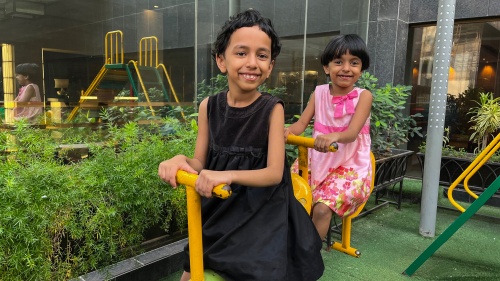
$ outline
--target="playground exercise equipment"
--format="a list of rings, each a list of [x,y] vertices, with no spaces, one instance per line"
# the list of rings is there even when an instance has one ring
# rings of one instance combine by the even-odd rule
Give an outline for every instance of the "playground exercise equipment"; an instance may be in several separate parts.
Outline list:
[[[186,186],[188,229],[188,239],[190,247],[191,280],[196,281],[221,281],[225,280],[221,276],[210,270],[204,270],[203,259],[202,231],[201,210],[201,199],[194,187],[198,175],[188,173],[184,171],[179,170],[176,175],[176,181],[180,184]],[[292,173],[292,179],[294,194],[296,198],[304,207],[310,215],[312,207],[312,194],[307,179],[308,175],[307,154],[307,148],[314,146],[314,139],[300,136],[289,135],[287,139],[287,143],[298,146],[299,152],[299,175]],[[338,243],[332,248],[356,257],[361,256],[358,250],[350,246],[351,224],[351,219],[357,215],[365,205],[359,207],[358,211],[353,215],[344,218],[344,223],[343,227],[349,228],[342,232],[342,243]],[[217,186],[213,190],[213,195],[226,200],[231,194],[230,186],[222,184]],[[338,146],[334,143],[330,148],[330,152],[335,152]],[[375,160],[372,153],[371,156],[372,165],[375,165]]]
[[[312,194],[308,182],[308,148],[314,148],[314,139],[299,136],[289,135],[287,140],[287,144],[298,145],[298,154],[299,174],[292,174],[292,177],[295,197],[301,202],[309,213],[311,212],[312,202]],[[331,242],[331,229],[328,231],[327,242],[328,247],[347,254],[351,256],[360,258],[361,252],[355,248],[351,247],[351,241],[352,219],[358,216],[363,209],[366,203],[366,202],[357,208],[355,213],[349,216],[343,217],[342,221],[341,242]],[[373,190],[375,179],[375,159],[373,153],[370,153],[372,168],[372,176],[370,190],[370,195]],[[329,150],[334,153],[337,149],[337,145],[336,144]]]
[[[108,32],[105,37],[105,46],[104,50],[105,62],[96,76],[88,88],[82,95],[77,106],[74,107],[66,120],[72,121],[84,103],[98,90],[111,91],[113,96],[119,91],[129,86],[131,97],[138,98],[140,93],[143,93],[146,100],[145,104],[150,108],[152,116],[156,116],[153,106],[160,106],[170,104],[167,91],[163,82],[161,71],[167,80],[171,93],[175,99],[176,103],[180,105],[169,74],[164,64],[158,63],[158,39],[153,36],[142,38],[139,43],[139,61],[130,60],[127,64],[124,61],[124,54],[123,33],[119,30]],[[150,87],[155,87],[163,93],[165,102],[152,102],[147,91]],[[184,118],[184,114],[181,110],[182,117]],[[141,102],[137,104],[141,107]]]
[[[463,213],[440,235],[428,247],[403,273],[405,275],[410,276],[428,259],[461,227],[500,189],[500,177],[493,181],[488,188],[485,189],[480,196],[471,191],[468,186],[468,181],[490,158],[500,147],[500,133],[493,140],[476,158],[452,184],[448,191],[448,197],[453,206]],[[463,180],[464,189],[465,189],[469,195],[476,199],[466,210],[453,199],[453,189]]]

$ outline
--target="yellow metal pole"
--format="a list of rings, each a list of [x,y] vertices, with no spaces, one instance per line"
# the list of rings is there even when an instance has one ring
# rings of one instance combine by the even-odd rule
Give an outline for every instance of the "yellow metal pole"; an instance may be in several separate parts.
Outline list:
[[[308,148],[303,146],[299,146],[298,149],[298,160],[299,170],[299,174],[307,183],[308,181],[308,172],[309,174],[308,167]]]
[[[160,67],[162,68],[165,75],[169,84],[169,86],[173,95],[175,100],[179,105],[180,107],[180,103],[179,100],[177,96],[174,88],[170,77],[168,73],[164,64],[159,64],[157,67],[157,68]],[[184,120],[185,120],[185,116],[182,107],[181,108],[181,114]]]
[[[476,199],[478,198],[478,195],[471,191],[468,185],[468,183],[471,177],[483,166],[500,147],[500,143],[497,143],[494,148],[490,151],[485,150],[477,157],[479,158],[483,157],[482,158],[479,164],[465,177],[464,182],[464,188],[470,196],[471,196]]]
[[[485,161],[481,162],[486,155],[493,150],[493,153],[490,154],[487,159],[499,148],[494,146],[500,141],[500,134],[498,134],[493,140],[476,158],[462,173],[450,186],[447,193],[450,203],[461,212],[463,212],[466,210],[453,199],[453,191],[455,188],[476,166],[484,164]]]
[[[201,198],[194,188],[196,181],[197,175],[188,173],[180,170],[176,175],[176,180],[178,183],[186,186],[188,229],[189,255],[190,255],[191,281],[204,281],[204,276],[203,251],[202,236],[201,204]],[[220,198],[225,199],[231,195],[231,189],[225,184],[217,185],[213,190],[213,195]]]
[[[137,76],[139,80],[139,82],[143,91],[148,104],[151,111],[152,116],[155,116],[155,111],[152,106],[150,99],[145,86],[136,61],[131,60],[130,62],[132,63],[136,71]]]
[[[287,136],[287,143],[289,144],[311,148],[315,147],[314,146],[315,139],[314,138],[299,136],[293,135],[291,134]],[[337,145],[336,143],[332,143],[329,150],[331,152],[336,152],[337,150]]]
[[[204,280],[203,248],[202,241],[202,232],[201,209],[201,202],[200,195],[196,191],[194,187],[190,186],[186,186],[187,205],[188,217],[188,238],[190,250],[189,250],[191,274],[191,280],[196,281],[200,281]]]

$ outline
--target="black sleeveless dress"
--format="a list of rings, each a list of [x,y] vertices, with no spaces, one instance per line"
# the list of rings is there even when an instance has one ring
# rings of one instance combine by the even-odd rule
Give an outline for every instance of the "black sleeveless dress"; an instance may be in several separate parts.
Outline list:
[[[319,279],[323,275],[324,266],[320,252],[322,243],[310,217],[300,203],[294,197],[289,166],[285,163],[282,180],[279,185],[262,188],[255,188],[233,184],[231,197],[225,200],[214,198],[202,198],[203,245],[204,251],[204,266],[215,271],[227,280],[247,281],[302,280],[307,281]],[[208,105],[209,136],[210,140],[206,168],[210,170],[251,170],[265,168],[267,164],[268,136],[271,111],[277,103],[284,104],[280,99],[264,93],[252,104],[243,108],[230,107],[227,102],[227,92],[223,92],[209,98]],[[188,247],[186,247],[185,271],[189,271]]]

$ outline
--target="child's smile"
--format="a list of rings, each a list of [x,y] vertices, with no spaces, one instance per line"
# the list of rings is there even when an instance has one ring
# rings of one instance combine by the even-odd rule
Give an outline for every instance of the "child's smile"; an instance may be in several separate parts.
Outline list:
[[[332,82],[333,86],[336,86],[340,89],[345,88],[349,91],[357,80],[358,80],[361,74],[362,65],[361,60],[359,57],[351,55],[349,52],[347,52],[339,58],[336,58],[329,62],[328,66],[324,66],[325,72],[329,75]],[[348,93],[337,93],[335,94],[346,94]]]
[[[253,81],[257,80],[260,76],[261,75],[253,74],[241,74],[241,77],[242,75],[244,79],[248,80]]]

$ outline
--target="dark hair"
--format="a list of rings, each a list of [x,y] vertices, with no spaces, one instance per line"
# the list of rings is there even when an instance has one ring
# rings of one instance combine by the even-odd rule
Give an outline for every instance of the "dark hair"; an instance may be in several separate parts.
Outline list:
[[[16,66],[15,71],[15,73],[20,74],[26,76],[28,76],[28,79],[36,84],[38,84],[40,81],[41,76],[39,70],[40,70],[39,66],[35,63],[24,63]]]
[[[275,60],[279,54],[281,49],[281,46],[279,38],[274,28],[270,19],[263,17],[257,10],[247,10],[231,17],[223,26],[219,32],[212,51],[212,57],[215,61],[216,56],[224,54],[225,51],[229,43],[231,35],[238,29],[244,27],[250,27],[257,26],[271,38],[271,60]]]
[[[367,51],[366,45],[362,38],[355,34],[348,34],[346,35],[340,35],[335,37],[327,44],[321,57],[321,62],[323,66],[327,66],[332,60],[337,59],[348,52],[352,55],[360,58],[362,63],[362,70],[366,69],[370,66],[370,62],[369,55]]]

